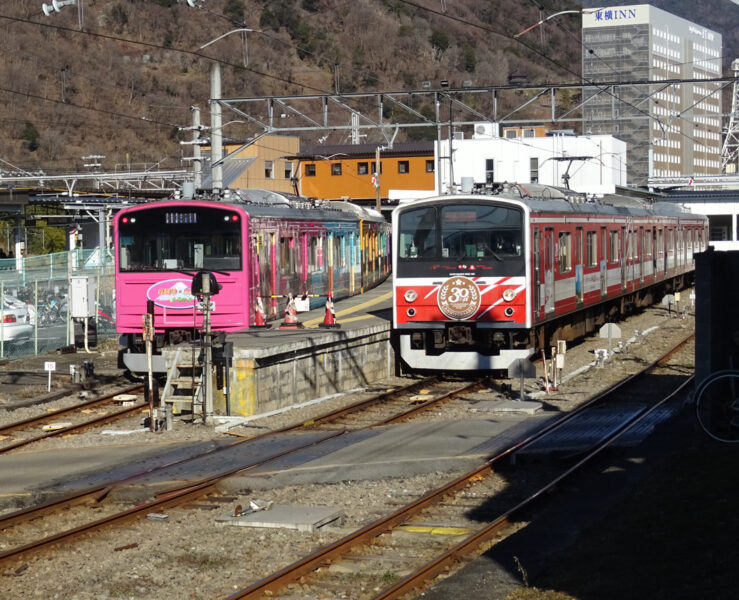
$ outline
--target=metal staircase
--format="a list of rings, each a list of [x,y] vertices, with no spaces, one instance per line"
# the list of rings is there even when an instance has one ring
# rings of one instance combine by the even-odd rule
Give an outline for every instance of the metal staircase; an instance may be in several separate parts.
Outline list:
[[[167,408],[171,407],[172,414],[180,414],[188,412],[202,417],[203,413],[203,370],[202,361],[200,357],[201,349],[193,346],[192,348],[178,348],[171,367],[168,371],[167,380],[161,395],[161,401]]]

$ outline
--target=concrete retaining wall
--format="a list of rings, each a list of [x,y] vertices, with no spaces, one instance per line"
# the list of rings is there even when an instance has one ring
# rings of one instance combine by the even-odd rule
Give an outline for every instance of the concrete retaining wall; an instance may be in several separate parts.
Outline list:
[[[393,375],[395,371],[394,355],[390,343],[390,327],[388,323],[370,328],[350,331],[337,330],[330,336],[287,343],[264,350],[235,349],[230,378],[231,390],[230,407],[232,416],[249,416],[279,409],[354,388],[366,386],[370,383]],[[214,395],[215,415],[226,415],[226,397],[219,389]]]

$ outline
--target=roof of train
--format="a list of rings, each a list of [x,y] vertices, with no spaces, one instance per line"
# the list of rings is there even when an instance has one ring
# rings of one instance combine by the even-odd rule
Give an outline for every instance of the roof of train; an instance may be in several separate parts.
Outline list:
[[[343,201],[331,201],[311,199],[283,193],[260,189],[248,189],[244,190],[231,190],[227,199],[217,201],[209,200],[192,200],[160,201],[132,207],[133,210],[143,210],[161,205],[165,202],[169,205],[185,206],[192,204],[241,207],[250,217],[261,217],[305,219],[319,221],[331,221],[354,222],[360,219],[367,221],[385,223],[385,218],[375,210],[366,208]]]
[[[667,202],[649,202],[641,199],[618,195],[608,195],[598,199],[590,199],[570,191],[538,184],[528,184],[524,186],[513,186],[498,194],[464,194],[440,196],[420,199],[403,204],[395,210],[399,210],[410,205],[426,201],[439,201],[452,199],[469,201],[492,200],[512,200],[521,202],[535,213],[549,213],[556,212],[574,214],[591,214],[621,216],[659,216],[692,218],[700,220],[708,220],[704,215],[691,213],[678,204]]]

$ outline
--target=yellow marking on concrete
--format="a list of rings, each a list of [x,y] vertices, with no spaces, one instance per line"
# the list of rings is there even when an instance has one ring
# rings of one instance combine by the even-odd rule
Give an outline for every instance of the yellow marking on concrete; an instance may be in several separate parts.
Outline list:
[[[341,316],[353,313],[388,299],[392,297],[392,290],[374,299],[357,305],[353,307],[342,310],[336,312],[337,319]],[[312,326],[323,322],[324,317],[320,317],[303,322],[304,326]],[[364,315],[366,316],[355,317],[348,319],[341,319],[345,322],[350,322],[372,317],[374,315]]]
[[[426,533],[430,535],[451,535],[455,536],[460,535],[470,535],[474,530],[470,528],[456,527],[432,526],[415,526],[407,525],[405,526],[401,526],[397,529],[414,533]]]

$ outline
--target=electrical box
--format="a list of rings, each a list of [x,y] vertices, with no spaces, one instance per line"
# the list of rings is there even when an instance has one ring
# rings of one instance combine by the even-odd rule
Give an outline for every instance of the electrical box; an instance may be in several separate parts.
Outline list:
[[[70,316],[73,318],[91,318],[96,316],[96,280],[88,276],[72,276],[70,279]]]

